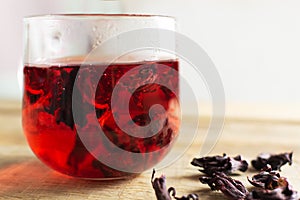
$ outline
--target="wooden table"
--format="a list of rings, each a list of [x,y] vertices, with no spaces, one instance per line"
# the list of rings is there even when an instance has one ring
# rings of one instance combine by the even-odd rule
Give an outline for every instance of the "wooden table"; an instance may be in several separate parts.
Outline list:
[[[135,200],[156,199],[150,182],[151,172],[146,172],[135,178],[128,180],[106,181],[94,181],[77,179],[58,174],[41,163],[33,154],[27,145],[26,141],[21,129],[20,104],[11,102],[1,102],[0,107],[0,199],[60,199],[64,200],[71,199],[88,199],[92,200],[97,199],[114,199]],[[283,166],[281,175],[288,176],[294,188],[300,191],[300,119],[284,117],[284,119],[274,118],[262,118],[233,117],[227,116],[224,129],[216,145],[210,153],[211,155],[225,152],[229,155],[241,154],[248,160],[255,158],[258,153],[267,151],[274,152],[294,151],[294,162],[292,166]],[[224,196],[218,192],[211,192],[209,188],[198,181],[199,173],[196,168],[189,164],[192,158],[198,156],[203,139],[208,126],[208,118],[203,116],[200,120],[200,124],[198,136],[187,152],[174,163],[169,166],[158,171],[157,176],[163,173],[167,176],[167,185],[175,187],[179,196],[189,193],[197,193],[203,199],[224,199]],[[246,179],[246,175],[250,176],[255,172],[250,168],[247,173],[233,177],[240,180],[248,187],[250,187]],[[179,146],[175,147],[174,151],[178,150]]]

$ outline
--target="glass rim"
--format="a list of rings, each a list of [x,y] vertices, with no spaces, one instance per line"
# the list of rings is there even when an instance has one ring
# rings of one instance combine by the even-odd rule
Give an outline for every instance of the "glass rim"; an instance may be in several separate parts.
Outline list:
[[[113,14],[93,13],[67,13],[65,14],[55,14],[35,15],[31,15],[23,17],[24,22],[25,21],[38,20],[70,20],[79,19],[83,20],[88,19],[102,19],[106,18],[119,19],[124,19],[129,18],[127,19],[142,18],[140,19],[149,18],[165,18],[172,19],[176,22],[176,18],[173,16],[164,15],[148,14]]]

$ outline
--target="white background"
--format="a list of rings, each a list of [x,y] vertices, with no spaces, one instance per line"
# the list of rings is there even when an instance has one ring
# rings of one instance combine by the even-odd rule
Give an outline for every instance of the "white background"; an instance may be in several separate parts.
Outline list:
[[[123,12],[134,13],[166,14],[177,17],[180,32],[188,36],[202,46],[212,59],[218,69],[224,84],[227,102],[249,103],[279,103],[288,104],[300,102],[300,54],[300,1],[280,0],[166,0],[122,0],[121,7]],[[19,100],[21,97],[17,82],[17,68],[21,66],[22,48],[22,16],[49,13],[99,11],[103,10],[100,5],[96,5],[96,1],[62,0],[2,0],[0,10],[0,24],[1,28],[0,47],[0,56],[1,60],[0,69],[0,98]]]

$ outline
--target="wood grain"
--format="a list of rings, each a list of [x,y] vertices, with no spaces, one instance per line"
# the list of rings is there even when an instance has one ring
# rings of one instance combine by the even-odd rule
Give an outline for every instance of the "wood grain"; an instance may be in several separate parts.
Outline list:
[[[134,178],[125,180],[105,181],[97,181],[78,179],[65,176],[55,172],[44,165],[35,157],[29,148],[23,135],[21,127],[20,108],[18,104],[14,105],[10,104],[10,108],[0,110],[0,199],[60,199],[65,200],[69,199],[82,200],[87,199],[91,200],[106,199],[138,200],[155,199],[154,193],[150,184],[151,172],[146,172]],[[283,166],[281,175],[288,176],[295,189],[300,190],[300,121],[293,119],[293,123],[289,123],[286,119],[282,121],[278,120],[262,120],[233,118],[227,119],[222,133],[216,145],[209,154],[221,154],[225,152],[229,155],[241,154],[248,160],[255,158],[258,153],[267,151],[276,152],[294,151],[294,162],[292,166]],[[209,188],[198,181],[199,174],[196,168],[189,164],[192,158],[199,155],[201,144],[203,144],[208,125],[209,119],[204,117],[201,124],[197,137],[194,142],[186,152],[174,163],[164,168],[158,170],[157,177],[162,173],[167,176],[167,184],[176,188],[177,192],[179,196],[189,193],[197,193],[202,199],[213,200],[224,199],[223,195],[218,192],[211,192]],[[250,187],[246,179],[247,174],[250,176],[255,172],[250,168],[247,173],[235,176],[235,178],[244,182],[247,187]],[[179,153],[182,149],[182,144],[187,141],[179,141],[172,152]],[[181,134],[185,134],[188,128],[185,128]],[[189,137],[185,139],[189,142]]]

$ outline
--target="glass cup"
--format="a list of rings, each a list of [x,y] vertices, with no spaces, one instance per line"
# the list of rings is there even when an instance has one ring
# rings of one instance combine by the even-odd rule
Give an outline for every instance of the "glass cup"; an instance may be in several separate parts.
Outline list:
[[[178,135],[180,120],[178,94],[179,87],[178,62],[173,53],[164,52],[160,48],[161,44],[166,43],[175,50],[175,38],[162,38],[157,30],[164,29],[175,31],[175,21],[173,17],[147,15],[66,14],[28,17],[24,19],[25,30],[24,47],[24,86],[22,116],[23,129],[31,149],[42,162],[57,171],[67,175],[84,178],[107,179],[122,178],[138,174],[153,167],[167,155]],[[136,49],[128,49],[132,45]]]

